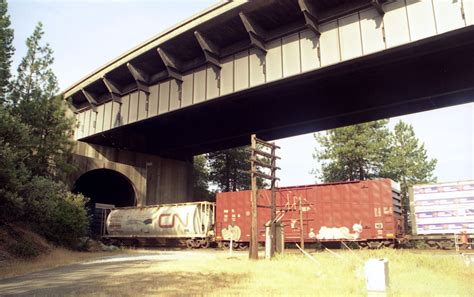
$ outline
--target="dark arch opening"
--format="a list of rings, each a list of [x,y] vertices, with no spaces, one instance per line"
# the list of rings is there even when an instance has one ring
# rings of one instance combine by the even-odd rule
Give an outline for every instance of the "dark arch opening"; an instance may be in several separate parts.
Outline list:
[[[81,193],[90,199],[89,204],[90,207],[94,207],[96,203],[112,204],[117,207],[134,206],[136,201],[134,188],[130,180],[122,174],[116,171],[108,169],[97,169],[88,172],[80,176],[75,183],[72,191],[75,193]]]

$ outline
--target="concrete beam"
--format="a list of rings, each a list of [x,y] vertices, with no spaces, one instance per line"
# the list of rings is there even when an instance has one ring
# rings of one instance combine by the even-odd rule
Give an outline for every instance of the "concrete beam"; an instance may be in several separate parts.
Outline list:
[[[383,17],[385,13],[385,11],[380,1],[381,0],[371,0],[371,3],[372,5],[377,11],[380,15],[381,16]]]
[[[205,55],[206,62],[220,69],[221,65],[219,61],[220,49],[211,41],[200,32],[195,30],[194,34]]]
[[[305,20],[306,27],[312,31],[317,35],[319,36],[321,35],[318,24],[318,19],[316,10],[315,10],[313,5],[307,0],[298,0],[298,2],[300,9],[304,16]]]
[[[72,97],[68,97],[66,100],[67,103],[69,108],[70,108],[72,112],[76,114],[79,113],[79,109],[77,108],[73,102]]]
[[[143,71],[135,66],[129,62],[126,65],[129,71],[132,75],[136,82],[137,88],[140,91],[142,91],[146,93],[150,93],[148,84],[149,80],[149,76]]]
[[[240,12],[239,15],[242,22],[245,28],[249,35],[251,44],[254,47],[260,50],[264,53],[266,54],[267,51],[264,42],[266,35],[265,31],[253,20],[243,12]]]
[[[122,99],[121,96],[122,92],[116,83],[105,77],[103,77],[102,80],[104,84],[107,88],[111,97],[112,101],[117,102],[121,104],[122,103]]]
[[[178,81],[182,82],[182,78],[181,71],[182,67],[180,61],[178,61],[178,59],[174,57],[163,49],[161,48],[157,48],[157,51],[164,64],[166,68],[168,73],[168,77],[175,79]]]
[[[89,92],[84,89],[81,90],[86,99],[90,105],[93,111],[96,112],[96,108],[98,104],[98,100],[97,97],[93,94]]]

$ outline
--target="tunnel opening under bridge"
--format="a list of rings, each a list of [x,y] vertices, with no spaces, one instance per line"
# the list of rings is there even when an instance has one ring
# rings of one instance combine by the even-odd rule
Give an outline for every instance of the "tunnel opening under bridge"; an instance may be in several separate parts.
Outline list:
[[[89,199],[88,205],[89,209],[94,208],[96,203],[113,205],[116,207],[136,206],[136,197],[135,190],[131,181],[124,175],[114,170],[106,169],[97,169],[85,173],[77,179],[73,187],[72,192],[82,194]]]
[[[114,170],[106,169],[96,169],[87,172],[80,176],[76,181],[71,192],[82,194],[90,200],[86,204],[90,219],[90,237],[99,238],[107,233],[105,229],[107,217],[111,208],[116,207],[136,206],[136,199],[135,190],[131,181],[124,175]]]

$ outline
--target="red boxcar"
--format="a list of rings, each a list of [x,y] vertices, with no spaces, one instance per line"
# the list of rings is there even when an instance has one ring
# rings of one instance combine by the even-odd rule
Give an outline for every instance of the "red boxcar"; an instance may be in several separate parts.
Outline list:
[[[303,232],[306,242],[325,241],[357,241],[361,243],[391,244],[393,240],[403,235],[403,219],[398,185],[389,179],[372,180],[278,188],[276,193],[277,215],[278,221],[284,224],[285,242],[298,242],[300,238],[300,215],[299,198],[302,202]],[[234,241],[249,242],[251,221],[250,210],[251,191],[218,193],[216,199],[216,240],[229,241],[231,233]],[[258,207],[258,221],[259,241],[264,241],[265,225],[270,219],[270,208]],[[257,204],[263,206],[270,206],[271,196],[271,190],[259,190]]]

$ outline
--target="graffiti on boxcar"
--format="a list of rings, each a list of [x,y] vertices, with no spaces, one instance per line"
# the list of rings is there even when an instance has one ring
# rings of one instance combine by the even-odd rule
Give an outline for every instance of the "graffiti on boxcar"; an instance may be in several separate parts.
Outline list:
[[[363,228],[361,224],[354,224],[352,228],[354,233],[350,233],[349,228],[345,227],[332,227],[322,226],[316,236],[316,238],[320,240],[325,239],[357,239],[360,237],[360,233],[362,233]]]

